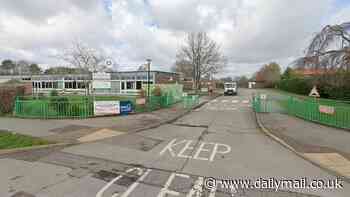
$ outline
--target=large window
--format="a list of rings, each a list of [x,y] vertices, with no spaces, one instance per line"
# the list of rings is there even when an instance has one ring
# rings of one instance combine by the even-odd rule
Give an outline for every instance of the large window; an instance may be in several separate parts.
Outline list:
[[[142,89],[142,81],[137,81],[136,84],[136,89],[138,90]]]
[[[129,81],[126,83],[127,89],[134,89],[134,86],[135,82],[133,81]]]

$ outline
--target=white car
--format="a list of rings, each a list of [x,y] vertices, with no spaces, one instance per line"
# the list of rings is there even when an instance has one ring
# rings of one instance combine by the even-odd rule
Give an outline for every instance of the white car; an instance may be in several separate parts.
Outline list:
[[[228,83],[224,83],[224,95],[237,95],[237,83],[235,82],[226,82]]]

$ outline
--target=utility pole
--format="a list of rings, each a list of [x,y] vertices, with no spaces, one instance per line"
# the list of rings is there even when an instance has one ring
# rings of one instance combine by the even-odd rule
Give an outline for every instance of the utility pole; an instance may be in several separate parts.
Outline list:
[[[151,94],[150,93],[150,68],[152,60],[150,59],[145,60],[147,61],[147,103],[149,103]]]

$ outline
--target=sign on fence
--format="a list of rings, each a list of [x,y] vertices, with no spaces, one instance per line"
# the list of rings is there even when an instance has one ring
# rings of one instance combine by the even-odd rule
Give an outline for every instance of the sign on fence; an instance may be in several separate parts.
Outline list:
[[[94,104],[94,110],[95,116],[108,115],[112,115],[121,113],[120,112],[120,102],[118,101],[95,101]]]
[[[320,96],[319,92],[318,91],[316,86],[315,85],[309,94],[310,98],[311,97],[319,98]]]
[[[132,102],[130,101],[120,101],[120,114],[125,115],[126,115],[131,112],[132,112]]]
[[[260,94],[260,99],[262,100],[266,100],[267,99],[267,95],[265,94]]]
[[[320,113],[331,114],[332,116],[335,112],[335,111],[334,107],[330,106],[320,105],[319,108]]]
[[[146,103],[146,99],[144,98],[137,98],[136,100],[136,104],[139,105],[145,105]]]

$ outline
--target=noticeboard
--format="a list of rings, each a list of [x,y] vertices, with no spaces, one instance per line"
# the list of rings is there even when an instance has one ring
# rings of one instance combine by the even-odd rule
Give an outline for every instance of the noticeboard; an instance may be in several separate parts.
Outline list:
[[[120,102],[118,101],[95,101],[94,104],[94,112],[95,116],[111,115],[115,115],[120,113]]]

